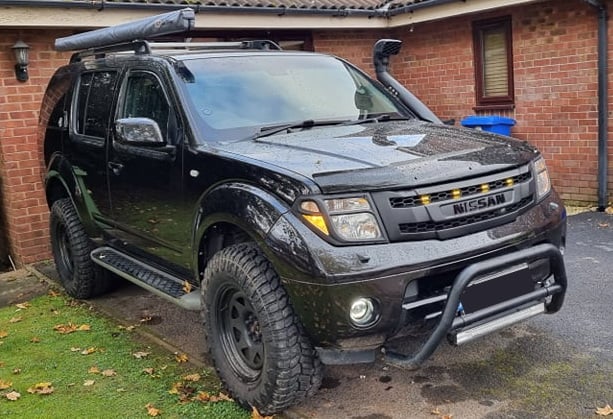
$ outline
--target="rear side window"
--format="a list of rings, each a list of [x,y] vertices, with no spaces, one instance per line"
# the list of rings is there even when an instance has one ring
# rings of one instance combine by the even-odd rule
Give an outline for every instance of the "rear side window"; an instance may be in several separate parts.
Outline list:
[[[106,130],[108,126],[114,91],[115,84],[117,79],[117,73],[113,71],[88,72],[82,75],[78,86],[75,120],[75,129],[76,133],[88,136],[103,138],[106,137]]]

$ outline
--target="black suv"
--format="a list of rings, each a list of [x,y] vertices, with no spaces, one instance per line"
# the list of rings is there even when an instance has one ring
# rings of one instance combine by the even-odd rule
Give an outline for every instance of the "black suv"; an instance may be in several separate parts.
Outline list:
[[[201,310],[209,351],[220,377],[235,398],[268,414],[285,409],[315,392],[320,384],[323,364],[373,362],[378,352],[391,364],[412,369],[425,360],[445,337],[457,345],[540,313],[552,313],[560,309],[567,285],[561,253],[565,242],[566,210],[551,186],[544,160],[532,145],[508,137],[444,124],[387,72],[389,57],[399,52],[400,41],[381,40],[373,48],[378,82],[342,59],[314,53],[281,51],[270,41],[227,43],[151,43],[141,39],[191,28],[195,14],[187,10],[57,40],[57,49],[81,50],[51,78],[41,109],[41,128],[47,165],[46,194],[51,211],[50,228],[55,263],[68,295],[87,299],[107,290],[118,275],[191,310]],[[420,336],[418,348],[408,355],[384,350],[393,337]]]

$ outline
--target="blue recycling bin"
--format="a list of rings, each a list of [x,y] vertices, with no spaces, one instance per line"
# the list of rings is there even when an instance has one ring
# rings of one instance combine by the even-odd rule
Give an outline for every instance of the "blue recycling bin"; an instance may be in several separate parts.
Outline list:
[[[516,120],[510,118],[498,116],[478,116],[469,116],[461,121],[461,125],[467,127],[479,129],[489,132],[510,136],[512,127],[516,124]]]

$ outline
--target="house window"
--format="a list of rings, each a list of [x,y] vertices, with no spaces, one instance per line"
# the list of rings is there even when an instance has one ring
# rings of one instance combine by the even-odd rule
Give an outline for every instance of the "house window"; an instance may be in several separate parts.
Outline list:
[[[514,103],[513,80],[512,37],[510,16],[496,19],[477,21],[473,23],[473,27],[475,62],[476,92],[476,110],[499,109],[512,109]]]

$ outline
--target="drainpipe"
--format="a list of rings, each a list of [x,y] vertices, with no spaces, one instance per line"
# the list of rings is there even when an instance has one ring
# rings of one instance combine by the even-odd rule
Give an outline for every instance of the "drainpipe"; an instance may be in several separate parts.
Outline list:
[[[608,152],[607,148],[608,136],[608,16],[606,4],[599,0],[584,0],[592,6],[596,8],[598,13],[598,211],[604,211],[608,204],[608,190],[607,186],[608,166]]]

